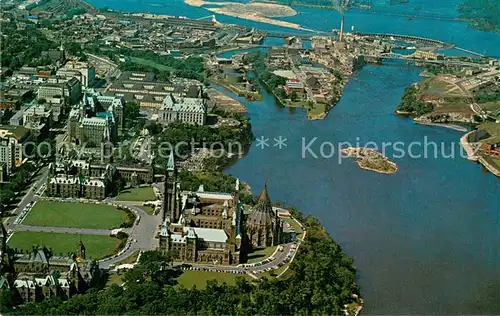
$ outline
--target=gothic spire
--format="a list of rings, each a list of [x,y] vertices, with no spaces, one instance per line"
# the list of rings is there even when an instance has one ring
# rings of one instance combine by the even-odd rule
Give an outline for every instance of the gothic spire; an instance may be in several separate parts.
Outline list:
[[[270,199],[268,193],[267,186],[267,182],[264,186],[264,187],[259,198],[259,201],[269,201],[270,203]]]

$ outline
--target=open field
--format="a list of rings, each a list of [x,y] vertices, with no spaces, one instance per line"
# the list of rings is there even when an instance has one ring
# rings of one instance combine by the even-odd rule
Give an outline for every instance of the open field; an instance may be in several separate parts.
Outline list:
[[[122,264],[133,264],[136,262],[140,252],[139,250],[136,250],[128,257],[118,262],[116,262],[116,266],[118,266]]]
[[[292,228],[297,235],[297,238],[301,238],[302,232],[303,234],[303,230],[301,227],[299,223],[292,218],[288,217],[282,217],[281,219],[287,223],[291,225]]]
[[[150,215],[154,215],[154,208],[150,206],[137,206],[148,214]]]
[[[174,71],[175,69],[155,62],[150,60],[145,59],[136,57],[130,57],[131,62],[154,68],[155,68],[161,71]]]
[[[491,135],[494,136],[500,136],[500,124],[499,124],[491,122],[490,123],[486,123],[482,124],[478,127],[478,129],[485,130]]]
[[[323,119],[326,115],[326,105],[321,103],[315,103],[311,109],[308,109],[308,117],[314,119]]]
[[[221,273],[217,272],[207,271],[202,271],[188,270],[183,272],[177,279],[178,283],[183,286],[187,288],[191,288],[195,286],[199,289],[205,288],[208,280],[216,279],[220,283],[224,282],[230,285],[236,285],[236,279],[239,277],[249,280],[252,280],[248,275],[244,274]]]
[[[152,187],[143,187],[141,188],[137,188],[127,189],[122,191],[116,196],[115,200],[120,201],[152,201],[156,200],[156,196]]]
[[[500,170],[500,158],[491,158],[491,161],[494,166],[499,170]]]
[[[275,251],[277,247],[275,246],[271,246],[273,247],[267,247],[262,249],[258,249],[248,254],[248,263],[252,263],[259,262],[267,258],[272,255]]]
[[[479,104],[482,109],[484,110],[491,111],[496,111],[500,110],[500,101],[490,101],[492,102],[481,103]]]
[[[39,245],[43,245],[51,249],[55,255],[73,253],[77,250],[77,244],[80,240],[85,244],[87,258],[100,259],[112,254],[119,245],[121,241],[113,237],[98,235],[92,235],[70,234],[57,233],[35,232],[18,231],[13,234],[8,243],[9,247],[16,249],[21,249],[24,251],[31,251],[33,246]]]
[[[38,201],[22,223],[26,225],[56,227],[83,228],[92,229],[109,229],[119,227],[127,218],[125,212],[118,210],[114,206],[95,204],[55,202],[49,201]]]
[[[288,263],[276,269],[269,271],[264,272],[260,274],[256,274],[256,276],[261,277],[259,278],[265,277],[269,279],[275,278],[283,272],[289,265],[289,263]],[[288,269],[280,278],[280,279],[285,278],[290,275],[291,275],[292,272]]]

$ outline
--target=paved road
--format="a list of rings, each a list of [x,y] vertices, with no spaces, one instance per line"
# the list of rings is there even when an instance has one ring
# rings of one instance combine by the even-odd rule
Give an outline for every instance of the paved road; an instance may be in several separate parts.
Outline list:
[[[7,229],[12,229],[13,223],[17,217],[22,211],[31,201],[35,201],[37,199],[35,194],[45,183],[48,176],[49,171],[46,169],[42,175],[28,191],[21,200],[16,208],[12,213],[13,216],[8,217],[4,223]]]
[[[86,229],[78,228],[58,227],[36,226],[19,224],[15,226],[15,231],[20,231],[43,232],[66,233],[67,233],[94,235],[110,235],[111,230],[101,229]]]
[[[161,223],[161,214],[154,216],[149,215],[141,209],[135,206],[127,205],[130,208],[135,210],[140,215],[140,221],[132,230],[129,235],[128,242],[123,251],[117,257],[101,260],[99,264],[101,268],[108,269],[110,264],[114,264],[128,257],[138,250],[150,250],[158,248],[158,241],[155,237],[158,231],[158,228]]]

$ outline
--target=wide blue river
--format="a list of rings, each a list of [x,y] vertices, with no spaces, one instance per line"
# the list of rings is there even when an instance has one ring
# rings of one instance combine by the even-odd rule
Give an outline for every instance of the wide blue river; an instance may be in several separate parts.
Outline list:
[[[460,156],[459,139],[462,133],[449,129],[417,125],[393,114],[406,86],[419,80],[419,69],[397,64],[388,64],[381,66],[367,66],[352,77],[340,102],[323,121],[308,121],[303,110],[292,111],[278,107],[271,96],[266,94],[263,101],[251,103],[241,100],[248,107],[254,132],[257,137],[269,138],[269,146],[262,149],[255,143],[246,157],[227,171],[252,185],[254,192],[259,192],[266,180],[272,200],[283,201],[319,218],[333,237],[354,260],[359,270],[359,283],[365,302],[364,314],[500,314],[500,179],[484,171],[480,165],[468,161]],[[346,25],[360,31],[397,33],[423,36],[452,42],[461,47],[500,57],[500,35],[471,29],[466,24],[449,20],[423,19],[410,20],[403,17],[372,14],[353,9],[346,14]],[[337,161],[338,142],[366,145],[370,141],[380,148],[384,142],[388,144],[387,154],[399,165],[400,171],[393,175],[383,175],[362,170],[351,160]],[[147,1],[129,0],[92,0],[94,4],[124,11],[149,12],[198,18],[213,14],[205,9],[189,7],[180,0]],[[337,12],[296,6],[299,15],[283,19],[319,30],[337,29],[341,18]],[[421,7],[425,11],[456,17],[456,0],[437,1],[411,0],[411,6]],[[218,21],[275,30],[279,27],[218,15]],[[378,8],[391,12],[411,12],[412,8],[407,6],[388,7],[385,1],[377,0]],[[397,142],[407,150],[413,142],[410,153],[401,158],[392,145]],[[276,148],[274,138],[286,138],[286,147]],[[311,142],[310,151],[302,151]],[[432,141],[438,146],[435,155]],[[428,158],[415,158],[426,153]],[[428,146],[417,145],[426,142]]]

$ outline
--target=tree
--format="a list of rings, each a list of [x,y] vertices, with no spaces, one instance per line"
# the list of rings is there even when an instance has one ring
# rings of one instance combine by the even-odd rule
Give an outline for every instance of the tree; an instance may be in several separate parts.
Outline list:
[[[125,118],[129,120],[134,120],[138,118],[140,114],[140,106],[138,103],[134,102],[126,102],[125,105]]]
[[[293,91],[290,96],[290,98],[292,102],[296,102],[298,98],[298,96],[296,92],[294,91]]]

